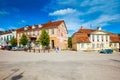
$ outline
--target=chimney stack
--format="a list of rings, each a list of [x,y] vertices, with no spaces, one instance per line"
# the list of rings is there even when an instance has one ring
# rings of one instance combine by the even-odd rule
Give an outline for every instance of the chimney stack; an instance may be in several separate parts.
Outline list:
[[[84,27],[82,25],[80,29],[84,29]]]

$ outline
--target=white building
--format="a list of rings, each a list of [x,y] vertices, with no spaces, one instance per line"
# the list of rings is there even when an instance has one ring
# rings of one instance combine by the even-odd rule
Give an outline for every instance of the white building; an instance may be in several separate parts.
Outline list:
[[[14,30],[11,30],[3,32],[0,36],[0,45],[3,46],[11,44],[9,42],[13,36],[16,38],[16,31]]]
[[[88,29],[84,29],[83,26],[79,31],[73,34],[72,39],[72,49],[79,51],[80,50],[96,50],[107,49],[111,49],[118,50],[119,48],[119,41],[120,43],[119,37],[118,35],[111,33],[101,30],[101,27],[98,27],[97,30]]]

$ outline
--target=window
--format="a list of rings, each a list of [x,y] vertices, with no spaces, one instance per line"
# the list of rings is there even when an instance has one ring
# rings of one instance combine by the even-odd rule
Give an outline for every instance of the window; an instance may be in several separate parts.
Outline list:
[[[92,44],[92,48],[95,48],[95,44]]]
[[[104,43],[103,44],[102,42],[101,47],[104,48]]]
[[[51,33],[54,34],[54,29],[53,30],[52,28]]]
[[[92,35],[92,39],[94,43],[94,35]]]
[[[108,41],[108,35],[106,35],[106,41]]]
[[[37,35],[39,35],[39,31],[38,30]]]
[[[117,43],[114,43],[114,47],[117,47]]]
[[[98,43],[97,46],[98,49],[100,47]]]
[[[97,35],[97,41],[99,41],[99,35]]]
[[[81,48],[84,48],[84,43],[81,43]]]
[[[103,35],[101,35],[101,38],[103,42]]]

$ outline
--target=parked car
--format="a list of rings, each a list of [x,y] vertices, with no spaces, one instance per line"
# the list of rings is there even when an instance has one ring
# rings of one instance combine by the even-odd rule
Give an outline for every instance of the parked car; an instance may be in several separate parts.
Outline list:
[[[6,46],[2,46],[1,49],[4,50],[6,49]]]
[[[103,49],[105,50],[101,50],[100,53],[106,53],[104,54],[108,53],[106,54],[113,53],[113,50],[111,49]]]
[[[20,51],[24,50],[24,47],[16,46],[11,48],[13,49],[11,50],[16,51]]]
[[[8,50],[11,50],[12,48],[12,46],[6,46],[7,51]]]

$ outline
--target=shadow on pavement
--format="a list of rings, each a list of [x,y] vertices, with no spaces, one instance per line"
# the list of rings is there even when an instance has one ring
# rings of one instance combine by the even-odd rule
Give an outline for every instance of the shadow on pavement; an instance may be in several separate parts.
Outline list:
[[[12,77],[11,80],[18,80],[24,76],[21,74],[25,73],[23,72],[18,75]]]

